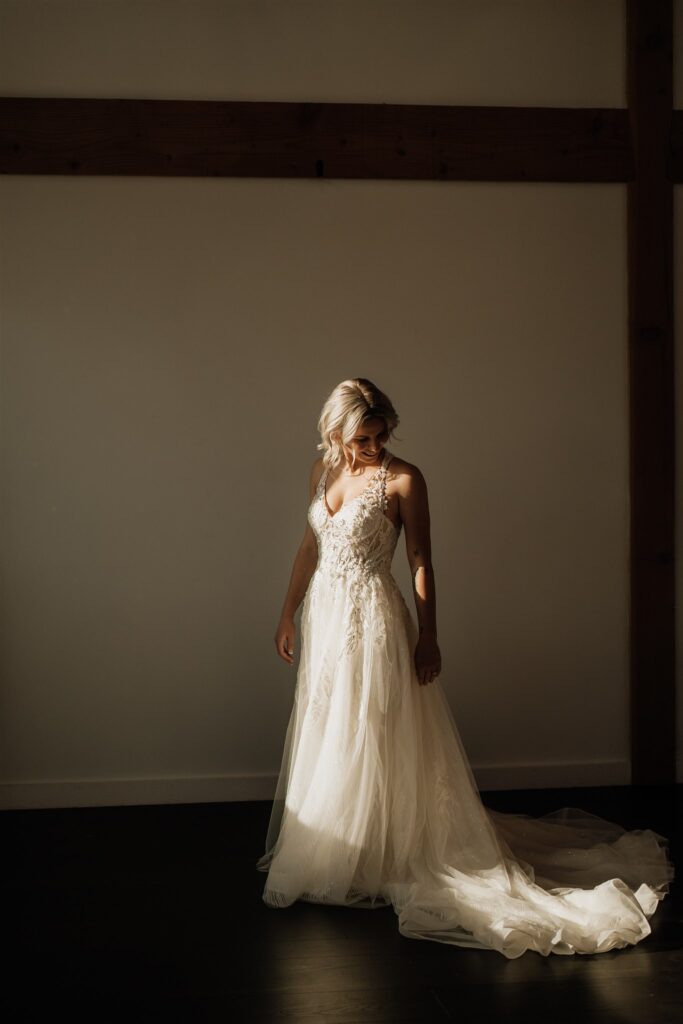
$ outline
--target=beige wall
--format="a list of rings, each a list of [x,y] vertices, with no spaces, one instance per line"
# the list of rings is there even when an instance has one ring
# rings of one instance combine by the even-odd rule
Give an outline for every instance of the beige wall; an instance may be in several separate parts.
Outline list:
[[[594,185],[8,176],[0,178],[4,608],[0,794],[4,807],[260,798],[272,795],[296,673],[276,657],[272,640],[293,557],[305,524],[308,470],[315,453],[317,416],[325,395],[343,376],[368,375],[392,396],[402,420],[394,451],[421,466],[429,484],[444,684],[482,788],[628,782],[628,449],[624,186]],[[0,2],[0,94],[620,106],[624,103],[622,3],[354,2],[146,3]],[[393,566],[410,601],[403,536]],[[676,239],[683,240],[679,202]]]
[[[4,94],[154,98],[494,104],[543,104],[569,106],[616,106],[625,103],[623,58],[624,28],[621,0],[403,0],[0,0],[3,28],[1,85]]]

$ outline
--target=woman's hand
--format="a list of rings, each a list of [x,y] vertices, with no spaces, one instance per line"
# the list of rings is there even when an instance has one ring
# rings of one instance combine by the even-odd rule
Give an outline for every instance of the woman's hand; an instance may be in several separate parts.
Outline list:
[[[435,634],[424,633],[419,637],[414,654],[414,661],[419,684],[425,685],[433,680],[441,672],[441,656]]]
[[[278,625],[275,636],[275,643],[278,654],[289,664],[293,664],[294,644],[296,633],[296,626],[293,618],[286,616],[282,616]]]

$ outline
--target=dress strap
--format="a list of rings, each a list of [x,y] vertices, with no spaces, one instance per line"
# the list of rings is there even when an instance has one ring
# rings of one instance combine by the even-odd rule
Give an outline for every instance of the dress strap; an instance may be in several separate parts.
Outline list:
[[[387,506],[386,485],[387,468],[394,455],[386,449],[385,453],[381,466],[380,473],[381,477],[380,482],[380,489],[382,510],[386,511]]]
[[[328,472],[328,466],[323,462],[323,468],[318,481],[317,488],[319,492],[324,485]]]

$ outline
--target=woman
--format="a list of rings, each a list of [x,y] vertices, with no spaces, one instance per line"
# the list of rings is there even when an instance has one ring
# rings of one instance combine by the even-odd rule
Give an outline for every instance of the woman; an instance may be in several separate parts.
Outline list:
[[[293,615],[303,599],[299,670],[264,854],[256,865],[268,874],[262,899],[272,907],[285,907],[297,900],[370,908],[393,905],[403,936],[496,950],[512,959],[531,949],[543,954],[595,953],[634,944],[650,933],[649,921],[674,875],[665,838],[650,830],[625,831],[622,827],[572,807],[539,818],[488,811],[483,805],[440,680],[441,661],[436,632],[434,575],[431,563],[428,498],[424,477],[416,466],[391,454],[385,446],[400,420],[388,398],[367,378],[342,381],[326,400],[318,423],[324,455],[312,465],[306,532],[296,557],[275,638],[278,655],[293,665],[296,631]],[[402,528],[412,577],[418,624],[414,622],[389,566]]]

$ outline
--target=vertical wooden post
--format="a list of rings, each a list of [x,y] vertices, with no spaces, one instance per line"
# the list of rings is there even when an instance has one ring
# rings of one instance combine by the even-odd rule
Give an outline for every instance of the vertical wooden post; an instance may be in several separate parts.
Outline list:
[[[675,782],[676,719],[675,714],[675,447],[673,309],[673,183],[671,169],[671,133],[673,117],[673,84],[672,63],[673,19],[672,0],[627,0],[627,95],[634,156],[634,177],[627,186],[628,254],[628,310],[630,407],[630,633],[631,641],[630,676],[631,782],[637,784],[665,784]]]

